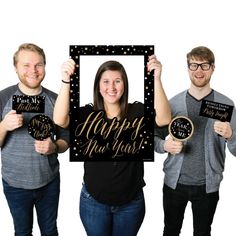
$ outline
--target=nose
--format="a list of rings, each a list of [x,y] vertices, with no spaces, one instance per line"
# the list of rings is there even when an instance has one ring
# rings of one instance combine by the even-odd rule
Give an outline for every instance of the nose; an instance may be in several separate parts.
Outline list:
[[[198,66],[197,70],[195,71],[203,71],[201,67],[202,66]]]
[[[29,70],[30,70],[31,73],[35,73],[37,70],[37,66],[30,66]]]
[[[110,83],[110,85],[109,89],[114,90],[115,90],[115,82],[111,82],[113,83]]]

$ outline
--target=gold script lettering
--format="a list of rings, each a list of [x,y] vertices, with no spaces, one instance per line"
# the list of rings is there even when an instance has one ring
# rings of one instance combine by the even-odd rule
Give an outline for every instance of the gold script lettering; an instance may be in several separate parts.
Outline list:
[[[122,131],[124,131],[128,129],[134,129],[133,133],[131,135],[131,139],[133,140],[137,137],[138,133],[144,126],[144,117],[136,118],[131,122],[126,119],[128,118],[126,118],[122,121],[121,122],[116,119],[118,118],[114,118],[111,123],[109,123],[105,120],[103,111],[100,111],[93,119],[92,117],[95,112],[93,112],[87,117],[86,121],[78,125],[75,131],[75,135],[76,137],[81,136],[85,131],[86,133],[86,138],[89,140],[93,138],[96,134],[100,134],[103,138],[103,139],[107,139],[111,132],[112,131],[116,131],[113,138],[118,139]]]

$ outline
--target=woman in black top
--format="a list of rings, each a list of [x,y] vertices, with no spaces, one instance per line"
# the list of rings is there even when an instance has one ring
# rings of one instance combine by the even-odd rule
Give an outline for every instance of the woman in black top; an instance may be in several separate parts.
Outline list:
[[[81,191],[80,202],[80,216],[86,231],[89,236],[135,236],[141,226],[145,213],[145,206],[143,192],[142,188],[146,185],[143,178],[144,172],[143,161],[133,162],[124,161],[120,162],[110,161],[108,162],[84,162],[84,183]],[[143,104],[137,102],[132,104],[128,104],[128,81],[125,69],[118,61],[107,61],[100,66],[97,72],[94,83],[94,104],[85,106],[80,108],[80,120],[85,120],[92,112],[101,110],[105,111],[106,119],[109,123],[114,117],[121,121],[126,117],[131,121],[136,117],[143,117]],[[74,70],[75,64],[71,59],[63,64],[62,69],[63,83],[55,106],[54,115],[54,119],[57,124],[64,127],[68,126],[69,122],[69,88],[68,84],[70,77]],[[160,81],[161,65],[157,60],[155,56],[150,56],[147,70],[151,71],[154,70],[155,84],[155,95],[157,90],[159,91],[160,100],[155,97],[155,102],[161,102],[166,115],[155,116],[158,124],[167,123],[170,119],[169,107]],[[167,119],[157,119],[161,117]]]

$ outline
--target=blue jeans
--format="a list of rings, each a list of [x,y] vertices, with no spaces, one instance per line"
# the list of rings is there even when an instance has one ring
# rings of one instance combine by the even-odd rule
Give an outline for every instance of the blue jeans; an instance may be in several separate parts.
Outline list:
[[[83,224],[88,236],[136,236],[144,218],[145,212],[145,203],[144,198],[143,191],[139,192],[135,199],[133,199],[130,203],[120,206],[111,206],[104,204],[100,203],[93,198],[87,191],[84,184],[81,191],[80,202],[80,216]]]
[[[15,236],[32,236],[33,220],[33,210],[35,205],[37,216],[38,222],[41,233],[42,236],[58,236],[57,225],[57,218],[59,198],[60,188],[60,177],[58,176],[52,181],[47,185],[41,188],[32,190],[28,190],[19,188],[11,187],[3,179],[3,185],[4,193],[6,197],[13,219],[15,232]]]
[[[178,184],[175,190],[171,188],[164,184],[163,191],[163,202],[165,218],[164,236],[179,236],[181,230],[184,217],[185,208],[186,208],[188,201],[190,201],[192,205],[193,221],[194,231],[193,236],[211,236],[211,226],[219,198],[219,192],[206,193],[206,186],[190,186],[186,185]]]

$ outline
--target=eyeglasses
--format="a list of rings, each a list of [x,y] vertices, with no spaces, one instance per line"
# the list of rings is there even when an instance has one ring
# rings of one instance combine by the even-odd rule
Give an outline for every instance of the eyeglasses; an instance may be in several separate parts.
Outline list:
[[[210,68],[212,64],[206,62],[204,63],[199,64],[197,63],[189,63],[188,66],[189,70],[194,71],[196,71],[198,69],[199,65],[203,71],[208,71]]]

